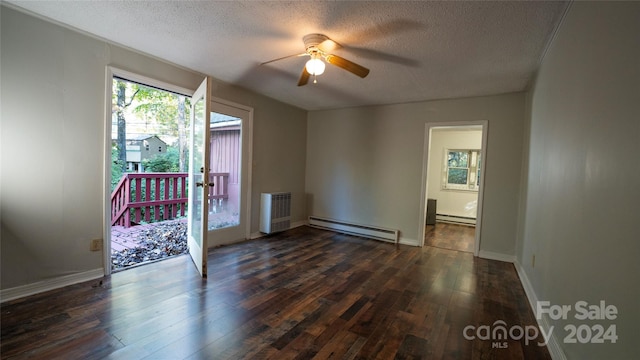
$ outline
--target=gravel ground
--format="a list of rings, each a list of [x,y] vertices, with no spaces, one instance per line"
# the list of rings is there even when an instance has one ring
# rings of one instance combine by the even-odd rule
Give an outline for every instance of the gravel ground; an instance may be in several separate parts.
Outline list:
[[[112,261],[112,270],[118,270],[143,263],[164,259],[171,256],[188,253],[187,238],[187,223],[174,221],[163,224],[159,223],[151,229],[142,231],[139,236],[141,242],[139,247],[132,249],[127,249],[112,253],[111,257]],[[210,229],[219,228],[229,226],[237,225],[237,214],[233,215],[225,213],[210,214],[209,219]]]
[[[112,270],[118,270],[130,266],[136,265],[144,262],[148,262],[166,258],[170,256],[184,254],[188,253],[187,240],[187,226],[186,222],[173,222],[166,224],[159,224],[148,230],[143,231],[139,234],[141,242],[139,247],[132,249],[127,249],[117,252],[112,253]]]

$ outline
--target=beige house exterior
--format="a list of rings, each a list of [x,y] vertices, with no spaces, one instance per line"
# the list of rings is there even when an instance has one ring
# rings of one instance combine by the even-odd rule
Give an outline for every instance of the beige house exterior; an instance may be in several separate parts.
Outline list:
[[[142,135],[132,139],[127,139],[126,144],[126,154],[127,168],[131,171],[143,172],[144,170],[142,163],[143,160],[151,159],[156,155],[166,153],[167,149],[167,144],[155,135]]]

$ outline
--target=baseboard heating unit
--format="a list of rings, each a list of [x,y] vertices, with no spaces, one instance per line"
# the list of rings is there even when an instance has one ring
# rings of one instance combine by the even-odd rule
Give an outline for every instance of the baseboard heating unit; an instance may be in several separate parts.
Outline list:
[[[310,216],[308,219],[310,226],[358,236],[384,241],[398,243],[399,235],[399,230],[382,228],[374,226],[364,225],[346,222],[338,220],[323,218],[314,216]]]
[[[476,218],[457,216],[453,215],[437,214],[435,219],[439,222],[444,222],[448,223],[466,225],[475,226],[476,224]]]

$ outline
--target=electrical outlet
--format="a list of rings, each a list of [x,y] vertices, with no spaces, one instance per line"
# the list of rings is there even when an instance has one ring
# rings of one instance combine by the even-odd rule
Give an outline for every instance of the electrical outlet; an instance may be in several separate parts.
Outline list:
[[[532,255],[532,268],[536,267],[535,266],[535,255],[536,254]]]
[[[90,251],[100,251],[102,248],[103,239],[93,239],[90,244]]]

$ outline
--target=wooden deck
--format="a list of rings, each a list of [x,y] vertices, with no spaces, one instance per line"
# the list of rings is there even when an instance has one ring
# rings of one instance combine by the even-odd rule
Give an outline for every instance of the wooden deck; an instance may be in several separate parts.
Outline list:
[[[500,319],[510,326],[535,326],[536,322],[513,264],[477,258],[468,253],[431,247],[419,248],[392,244],[305,227],[300,227],[279,234],[214,249],[209,254],[209,279],[201,279],[189,256],[181,256],[114,274],[101,280],[78,284],[2,304],[0,351],[3,359],[37,358],[42,359],[324,359],[551,359],[540,337],[532,341],[506,339],[497,346],[490,340],[468,340],[462,335],[467,326],[491,326]]]

